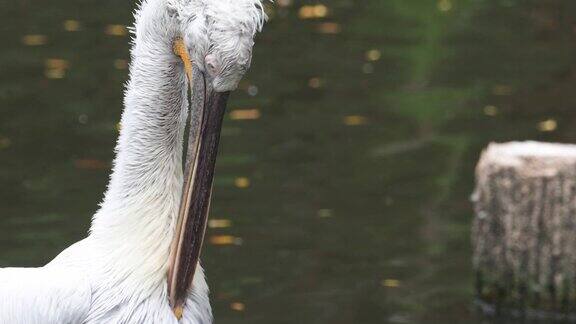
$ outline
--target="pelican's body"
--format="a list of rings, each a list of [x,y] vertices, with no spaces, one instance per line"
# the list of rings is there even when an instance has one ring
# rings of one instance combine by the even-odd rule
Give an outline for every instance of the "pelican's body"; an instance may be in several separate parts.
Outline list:
[[[54,260],[42,268],[7,268],[0,270],[0,323],[44,323],[48,324],[65,323],[192,323],[212,323],[212,315],[208,297],[208,288],[200,269],[195,277],[194,284],[181,319],[178,321],[168,302],[165,273],[152,274],[148,279],[146,275],[138,278],[138,274],[123,274],[134,278],[119,278],[117,266],[109,264],[109,259],[103,255],[98,243],[90,237],[75,244],[64,251]],[[138,263],[145,268],[129,270],[142,273],[151,268],[143,266],[145,262]],[[154,276],[161,276],[155,283]]]
[[[184,323],[205,324],[213,322],[207,287],[202,268],[196,267],[192,286],[187,289],[182,314],[176,314],[169,298],[170,290],[167,275],[173,265],[170,261],[174,248],[173,238],[178,228],[178,216],[182,198],[183,178],[183,141],[188,113],[188,85],[187,72],[181,60],[173,53],[173,41],[181,36],[190,49],[189,53],[197,69],[209,75],[210,87],[218,91],[234,90],[242,75],[232,68],[238,58],[244,64],[247,45],[251,54],[252,39],[264,19],[259,0],[145,0],[137,12],[130,75],[125,95],[125,107],[121,122],[122,128],[116,149],[117,153],[108,189],[100,209],[94,216],[89,236],[65,250],[46,266],[39,268],[0,268],[0,323]],[[192,107],[192,124],[194,129],[197,111]],[[238,38],[222,39],[221,35],[235,35],[239,31]],[[236,17],[220,17],[234,12]],[[246,30],[250,31],[245,37],[241,32]],[[239,51],[234,55],[225,56],[234,51]],[[218,27],[217,31],[210,31],[214,26]]]

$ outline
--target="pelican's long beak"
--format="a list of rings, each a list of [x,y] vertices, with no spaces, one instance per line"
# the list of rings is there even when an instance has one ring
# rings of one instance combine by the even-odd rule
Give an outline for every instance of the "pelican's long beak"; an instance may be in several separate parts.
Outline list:
[[[190,83],[192,95],[191,106],[190,131],[187,149],[187,157],[185,165],[183,189],[178,221],[170,255],[170,264],[168,278],[169,300],[177,318],[181,317],[184,306],[195,272],[198,263],[206,226],[210,204],[215,165],[220,137],[222,123],[229,93],[218,93],[213,91],[205,76],[197,67],[193,66],[189,58],[187,49],[181,41],[177,40],[175,44],[175,52],[182,58]]]

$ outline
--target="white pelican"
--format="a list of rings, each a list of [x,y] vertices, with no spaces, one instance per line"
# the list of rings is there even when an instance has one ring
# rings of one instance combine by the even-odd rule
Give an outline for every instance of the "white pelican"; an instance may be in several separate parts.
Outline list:
[[[51,262],[40,268],[0,268],[0,323],[184,323],[205,324],[213,321],[203,269],[197,265],[208,212],[221,125],[229,92],[234,90],[250,65],[255,34],[260,31],[266,18],[261,0],[144,0],[136,11],[129,80],[126,88],[120,135],[117,144],[113,170],[106,194],[99,210],[93,217],[89,236],[66,249]],[[189,141],[183,140],[189,111],[191,115]],[[187,145],[185,169],[182,162],[185,141]],[[188,94],[192,93],[189,107]]]

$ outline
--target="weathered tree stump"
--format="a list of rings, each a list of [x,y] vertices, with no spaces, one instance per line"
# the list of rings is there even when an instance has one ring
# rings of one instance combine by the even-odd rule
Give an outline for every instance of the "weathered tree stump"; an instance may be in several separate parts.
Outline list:
[[[514,142],[502,144],[491,144],[482,154],[476,170],[476,189],[472,197],[475,210],[472,232],[473,254],[473,266],[477,276],[477,295],[483,305],[490,305],[493,310],[507,313],[549,315],[571,318],[576,315],[576,145],[570,145],[529,142]]]

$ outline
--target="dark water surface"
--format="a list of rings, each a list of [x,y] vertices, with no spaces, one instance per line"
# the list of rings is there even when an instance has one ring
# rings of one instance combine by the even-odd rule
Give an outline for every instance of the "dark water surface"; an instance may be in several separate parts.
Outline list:
[[[257,41],[252,69],[230,103],[231,110],[258,109],[229,116],[225,121],[222,153],[218,161],[212,218],[223,220],[209,229],[204,255],[217,323],[497,323],[479,318],[472,309],[473,283],[470,262],[469,228],[472,212],[468,198],[473,186],[473,168],[481,149],[491,141],[534,139],[576,143],[576,2],[572,0],[361,0],[332,0],[322,3],[328,8],[327,16],[303,20],[305,15],[324,15],[324,8],[313,2],[278,0],[270,23]],[[3,0],[0,7],[0,266],[41,266],[67,246],[84,237],[107,182],[122,104],[122,89],[127,77],[128,39],[120,25],[130,24],[133,2],[113,0]]]

